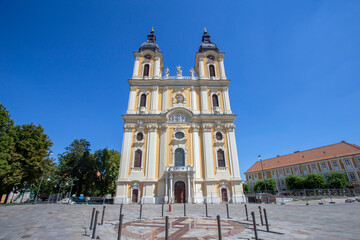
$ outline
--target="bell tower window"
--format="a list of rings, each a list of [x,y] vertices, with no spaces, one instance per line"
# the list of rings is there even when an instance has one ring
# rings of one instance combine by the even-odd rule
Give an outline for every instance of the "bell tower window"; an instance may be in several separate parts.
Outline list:
[[[215,69],[214,65],[209,65],[209,71],[210,77],[215,77]]]
[[[215,93],[214,95],[213,93],[212,98],[213,107],[219,107],[219,104],[218,97]]]
[[[149,64],[145,64],[144,67],[143,75],[144,77],[148,77],[149,75],[149,71],[150,65]]]
[[[225,167],[225,160],[224,151],[221,149],[220,148],[217,152],[218,167]]]
[[[140,100],[140,107],[146,107],[146,94],[145,93],[141,95]]]
[[[139,168],[141,167],[142,151],[139,149],[135,151],[135,157],[134,166],[135,168]]]

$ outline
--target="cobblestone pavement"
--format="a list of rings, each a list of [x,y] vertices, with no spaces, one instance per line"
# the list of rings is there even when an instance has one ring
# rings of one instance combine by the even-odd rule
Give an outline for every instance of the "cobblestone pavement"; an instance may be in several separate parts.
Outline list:
[[[344,199],[336,199],[336,204],[331,204],[327,202],[323,205],[319,205],[318,202],[312,201],[307,205],[300,201],[283,205],[279,204],[248,204],[249,220],[251,220],[250,212],[254,211],[259,230],[258,235],[260,239],[360,239],[360,230],[359,226],[360,214],[360,202],[344,203]],[[89,228],[92,210],[94,206],[99,212],[98,222],[101,222],[102,205],[79,205],[39,204],[37,205],[13,205],[0,207],[0,240],[11,239],[82,239],[87,240],[91,239]],[[172,226],[169,235],[177,231],[181,239],[217,239],[216,215],[220,215],[222,220],[222,227],[223,239],[253,239],[254,235],[252,227],[246,219],[244,204],[229,204],[230,222],[226,218],[226,204],[208,204],[209,219],[205,217],[205,206],[201,204],[186,204],[187,218],[183,218],[183,204],[174,204],[174,212],[168,212],[168,205],[165,205],[165,215],[169,216]],[[123,239],[134,239],[142,237],[148,239],[155,238],[164,239],[164,220],[161,216],[161,205],[143,205],[142,220],[138,221],[140,205],[123,205],[124,223],[126,228],[123,232]],[[116,239],[120,205],[107,205],[105,210],[104,225],[97,225],[97,236],[101,239]],[[266,232],[266,227],[261,225],[258,206],[266,209],[270,226],[270,233]],[[130,237],[128,231],[139,235]],[[156,229],[158,229],[157,235],[151,234]]]

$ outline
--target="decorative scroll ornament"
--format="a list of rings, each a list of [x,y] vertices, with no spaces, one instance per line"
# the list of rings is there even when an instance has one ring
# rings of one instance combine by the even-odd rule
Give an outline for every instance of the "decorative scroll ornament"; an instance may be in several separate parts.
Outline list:
[[[171,123],[189,123],[190,121],[190,120],[185,114],[181,113],[175,113],[174,115],[170,116],[169,121]]]
[[[132,185],[133,189],[139,189],[139,183],[133,183]]]

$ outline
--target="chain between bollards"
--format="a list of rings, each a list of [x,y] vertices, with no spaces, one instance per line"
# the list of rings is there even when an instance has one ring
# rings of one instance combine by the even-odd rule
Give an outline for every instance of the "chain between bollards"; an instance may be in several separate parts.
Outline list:
[[[121,239],[122,229],[123,217],[125,216],[122,214],[120,214],[119,221],[118,232],[118,236],[117,240],[120,240]]]
[[[205,205],[206,217],[208,217],[208,211],[207,202],[205,202]]]
[[[248,213],[247,204],[245,204],[246,220],[249,221],[248,217]]]
[[[93,222],[95,214],[96,209],[94,207],[93,209],[91,218],[91,222],[90,225],[89,230],[92,230]]]
[[[168,240],[168,216],[166,216],[165,219],[165,240]]]
[[[257,230],[256,225],[255,214],[252,210],[251,214],[253,222],[253,227],[255,236],[255,240],[258,240]]]
[[[265,208],[263,209],[264,213],[265,221],[267,232],[269,232],[269,226],[267,216],[266,209]]]
[[[101,221],[101,225],[103,225],[105,212],[106,206],[103,206],[102,217]]]
[[[140,214],[139,218],[141,221],[142,217],[142,202],[140,205]]]
[[[221,240],[222,239],[221,228],[220,215],[217,215],[217,219],[218,231],[218,239]]]
[[[94,223],[93,228],[92,239],[95,239],[96,237],[96,232],[97,222],[99,211],[96,211]]]
[[[186,203],[184,201],[184,216],[186,216]]]
[[[227,215],[228,220],[230,217],[229,216],[229,212],[228,203],[226,203],[226,207]]]
[[[257,207],[259,208],[259,211],[261,223],[262,227],[264,224],[263,225],[263,220],[262,213],[261,206]]]

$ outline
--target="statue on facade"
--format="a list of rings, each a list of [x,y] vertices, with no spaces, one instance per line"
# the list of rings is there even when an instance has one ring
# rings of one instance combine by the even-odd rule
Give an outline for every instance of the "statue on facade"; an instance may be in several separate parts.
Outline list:
[[[181,66],[177,66],[176,72],[177,70],[177,76],[182,76],[182,67]]]
[[[193,79],[194,75],[195,72],[193,68],[190,69],[190,74]]]
[[[168,66],[165,70],[165,77],[168,77],[170,72]]]

